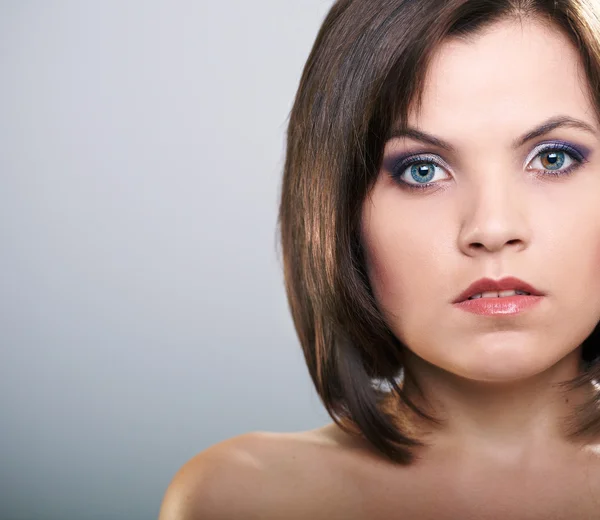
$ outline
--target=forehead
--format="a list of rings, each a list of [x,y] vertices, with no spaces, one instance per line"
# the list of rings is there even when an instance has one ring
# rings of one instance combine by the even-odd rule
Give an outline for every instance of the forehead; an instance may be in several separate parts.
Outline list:
[[[467,41],[454,38],[446,40],[433,55],[426,75],[420,111],[409,111],[409,125],[432,129],[459,137],[462,132],[472,134],[490,130],[490,125],[497,129],[513,129],[517,133],[553,115],[568,115],[594,122],[594,111],[587,81],[578,50],[560,30],[535,21],[503,21],[492,25],[483,32]]]

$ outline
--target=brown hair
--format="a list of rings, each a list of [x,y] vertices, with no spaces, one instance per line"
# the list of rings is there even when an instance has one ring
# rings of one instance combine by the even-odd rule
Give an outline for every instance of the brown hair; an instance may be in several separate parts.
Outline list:
[[[391,333],[378,308],[367,278],[359,230],[363,203],[378,174],[385,144],[392,126],[405,125],[410,107],[414,102],[420,107],[425,71],[434,50],[448,35],[468,39],[496,21],[510,17],[522,19],[530,16],[564,32],[579,50],[596,107],[600,115],[600,12],[596,0],[338,0],[325,18],[305,66],[289,120],[279,220],[286,290],[293,320],[314,385],[331,418],[347,432],[362,435],[390,461],[407,464],[413,460],[412,448],[424,443],[410,436],[394,416],[399,402],[426,420],[438,422],[407,397],[396,379],[402,370],[406,347]],[[592,363],[600,353],[597,346],[600,332],[597,327],[583,344],[582,353],[585,370],[579,378],[568,383],[570,389],[589,384],[600,375],[599,364]],[[600,413],[594,401],[579,409],[575,435],[600,433]],[[379,379],[392,389],[384,392],[373,383]],[[414,379],[406,370],[403,377]]]

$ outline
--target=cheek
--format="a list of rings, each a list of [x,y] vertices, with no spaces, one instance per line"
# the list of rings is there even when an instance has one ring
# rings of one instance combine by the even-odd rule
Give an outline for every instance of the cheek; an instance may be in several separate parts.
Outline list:
[[[585,228],[586,232],[582,233],[578,236],[574,234],[572,235],[569,249],[565,248],[562,255],[568,255],[571,259],[571,268],[570,272],[566,271],[568,278],[581,279],[582,289],[590,296],[600,300],[600,220],[592,226]]]
[[[424,243],[419,247],[413,243],[411,249],[390,245],[371,251],[370,262],[367,262],[367,269],[372,290],[379,309],[391,332],[405,345],[420,356],[428,357],[422,353],[430,349],[427,345],[440,341],[433,331],[432,324],[438,324],[442,316],[438,291],[432,288],[440,287],[441,277],[436,277],[431,264],[431,253],[427,253],[429,245]]]
[[[553,317],[551,328],[555,337],[563,335],[566,341],[579,331],[595,326],[600,316],[600,209],[595,198],[584,196],[579,192],[563,197],[553,206],[560,211],[547,211],[539,221],[535,221],[535,239],[531,248],[533,261],[529,266],[532,279],[537,280],[544,287],[551,297]],[[599,186],[587,188],[589,192],[598,192]]]
[[[600,306],[600,229],[597,234],[594,238],[593,247],[594,245],[594,253],[592,257],[590,269],[590,273],[591,285],[596,295],[596,297],[599,301],[599,308]]]
[[[435,251],[433,244],[440,244],[439,240],[430,240],[431,236],[425,233],[417,234],[402,230],[395,230],[395,232],[385,236],[378,234],[366,241],[367,259],[367,272],[373,293],[381,311],[392,328],[402,327],[425,318],[429,310],[443,279],[442,267],[439,263],[440,256],[439,251]]]
[[[425,216],[415,218],[416,212],[399,211],[407,206],[407,202],[388,200],[381,193],[363,220],[363,241],[367,271],[372,290],[383,314],[399,316],[393,321],[406,321],[405,317],[412,312],[426,314],[432,303],[432,297],[446,290],[448,269],[451,263],[447,253],[452,250],[448,241],[453,234],[440,223],[445,221],[438,216],[440,209],[421,211]]]
[[[367,260],[367,271],[372,290],[377,301],[382,309],[386,308],[401,295],[405,293],[406,285],[402,275],[403,271],[399,268],[403,263],[403,253],[395,248],[379,241],[371,240],[366,240]]]
[[[598,270],[596,272],[598,279],[600,279],[600,232],[599,235],[596,239],[595,248],[595,254],[594,258],[593,267]]]

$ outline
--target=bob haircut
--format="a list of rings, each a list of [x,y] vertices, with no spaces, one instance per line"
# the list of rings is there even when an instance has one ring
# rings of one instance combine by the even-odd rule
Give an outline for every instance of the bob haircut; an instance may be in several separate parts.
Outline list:
[[[520,20],[532,18],[566,34],[580,53],[598,117],[600,120],[600,9],[597,0],[337,0],[325,18],[306,63],[290,115],[278,220],[286,290],[290,309],[312,381],[331,418],[348,433],[364,436],[383,456],[396,463],[409,464],[416,457],[410,448],[426,445],[410,435],[398,420],[401,403],[425,419],[440,424],[439,420],[417,407],[404,393],[398,375],[415,380],[402,366],[406,348],[387,327],[370,288],[360,236],[361,208],[379,173],[385,144],[392,128],[405,129],[410,106],[421,107],[424,78],[431,55],[445,38],[452,36],[468,41],[494,22],[509,18]],[[582,375],[563,384],[572,389],[594,383],[599,376],[600,332],[598,325],[582,345]],[[571,438],[600,433],[600,399],[595,395],[569,420]]]

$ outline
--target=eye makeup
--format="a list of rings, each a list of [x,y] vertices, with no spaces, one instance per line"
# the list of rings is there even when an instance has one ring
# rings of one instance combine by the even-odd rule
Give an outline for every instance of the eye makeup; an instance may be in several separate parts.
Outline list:
[[[583,151],[578,150],[575,146],[563,141],[551,141],[553,142],[542,143],[538,144],[527,157],[524,164],[527,165],[539,155],[549,152],[565,152],[579,165],[587,162],[587,154]],[[560,170],[554,171],[549,169],[548,173],[555,175],[568,174],[564,171]],[[570,167],[565,170],[572,171]]]
[[[539,176],[567,176],[589,161],[590,150],[585,147],[575,146],[565,141],[555,140],[540,143],[533,149],[527,157],[524,164],[526,170],[541,172]],[[449,170],[448,165],[437,154],[425,153],[413,154],[404,154],[390,162],[390,176],[402,189],[413,190],[427,190],[441,183],[437,182],[426,182],[428,183],[408,182],[403,179],[404,174],[410,166],[414,174],[415,166],[433,165],[434,170],[438,168]],[[526,167],[535,159],[546,154],[552,154],[558,158],[568,156],[573,163],[565,168],[553,170],[548,168],[530,168]]]

